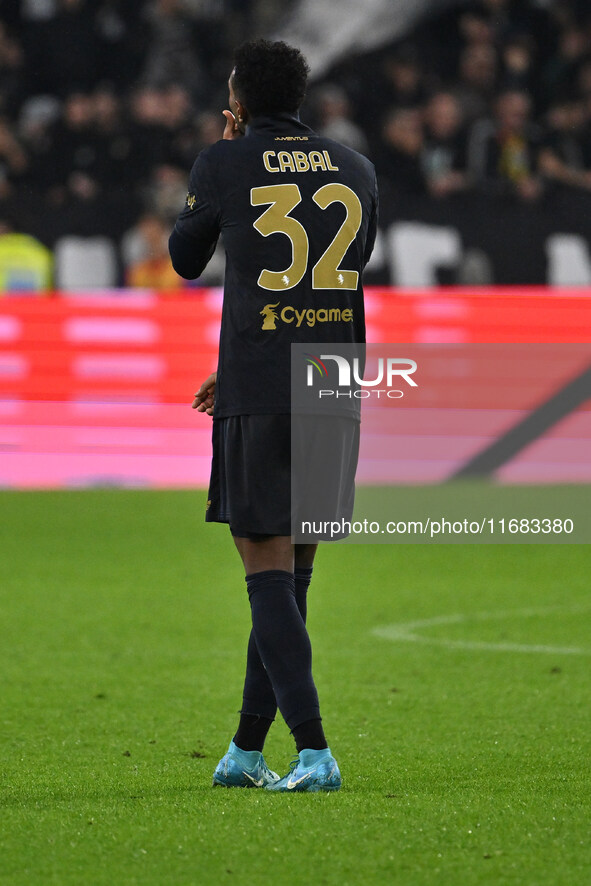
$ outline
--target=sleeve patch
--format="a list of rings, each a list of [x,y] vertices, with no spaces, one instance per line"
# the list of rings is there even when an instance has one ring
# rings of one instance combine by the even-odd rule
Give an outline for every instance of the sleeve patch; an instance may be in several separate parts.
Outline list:
[[[186,203],[189,210],[191,211],[195,208],[197,201],[196,195],[189,192],[186,198]]]

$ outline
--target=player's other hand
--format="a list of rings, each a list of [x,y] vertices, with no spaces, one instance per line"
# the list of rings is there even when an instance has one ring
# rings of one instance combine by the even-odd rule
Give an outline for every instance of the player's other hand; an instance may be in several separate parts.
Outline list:
[[[209,416],[213,414],[214,403],[215,399],[215,387],[218,373],[214,372],[202,383],[198,391],[195,393],[192,408],[200,412],[206,412]]]
[[[234,115],[230,110],[223,110],[223,114],[226,120],[226,124],[224,130],[222,138],[225,140],[234,140],[242,137],[243,131],[239,128],[239,124]]]

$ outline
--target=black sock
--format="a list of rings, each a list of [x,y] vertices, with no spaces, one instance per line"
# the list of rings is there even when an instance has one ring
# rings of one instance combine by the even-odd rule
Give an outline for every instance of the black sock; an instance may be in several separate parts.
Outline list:
[[[260,658],[253,631],[251,631],[247,652],[246,673],[243,694],[243,700],[240,713],[247,718],[244,722],[241,720],[236,734],[244,744],[235,737],[234,742],[245,750],[256,749],[262,751],[266,734],[275,716],[277,708],[274,692],[267,673]],[[294,576],[296,604],[304,622],[306,622],[307,610],[307,593],[311,580],[313,571],[311,567],[296,567]],[[250,734],[250,725],[252,716],[257,725],[254,732]],[[260,747],[246,748],[245,743],[260,744]],[[266,721],[266,731],[263,730]]]
[[[304,623],[306,622],[307,614],[307,593],[311,580],[313,571],[312,567],[296,567],[294,572],[295,582],[295,590],[296,602]]]
[[[320,750],[326,748],[327,744],[322,725],[321,719],[313,719],[300,724],[292,730],[298,753],[304,748]],[[306,623],[307,615],[307,592],[312,579],[313,567],[296,567],[294,573],[296,602],[302,618]]]
[[[239,713],[262,717],[270,721],[274,719],[277,709],[275,694],[266,670],[261,660],[255,639],[254,630],[251,630],[247,649],[246,672],[243,693],[242,707]],[[235,742],[241,748],[243,746]]]
[[[292,733],[296,742],[296,746],[298,753],[303,749],[311,749],[320,750],[326,748],[327,744],[322,725],[321,719],[312,719],[302,723],[293,729]]]
[[[273,721],[270,719],[261,716],[241,713],[238,729],[233,739],[235,745],[245,751],[262,751],[264,746],[267,734]]]
[[[232,741],[243,750],[263,750],[265,740],[269,729],[274,718],[277,706],[274,693],[269,678],[260,658],[253,631],[250,633],[247,654],[246,672],[241,713],[238,729]],[[311,581],[313,569],[309,567],[296,567],[294,575],[296,604],[304,622],[306,622],[307,610],[307,592]],[[312,745],[303,745],[303,747],[312,747]]]
[[[318,697],[311,673],[312,658],[310,641],[296,602],[294,574],[281,570],[269,570],[246,576],[252,615],[254,636],[260,656],[270,680],[280,710],[288,726],[292,730],[303,722],[320,719]]]

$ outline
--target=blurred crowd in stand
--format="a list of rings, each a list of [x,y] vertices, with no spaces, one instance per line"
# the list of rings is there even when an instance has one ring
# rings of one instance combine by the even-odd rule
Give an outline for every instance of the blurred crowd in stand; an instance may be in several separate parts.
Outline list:
[[[335,132],[362,151],[364,143],[386,185],[397,195],[430,195],[437,200],[471,188],[494,196],[536,201],[558,184],[591,192],[591,4],[586,0],[479,0],[454,8],[419,28],[408,40],[353,65],[343,64],[333,74],[333,86],[320,90],[318,128]]]
[[[4,250],[31,247],[49,280],[52,250],[69,237],[103,237],[113,245],[117,282],[135,286],[176,287],[180,282],[170,267],[165,246],[170,227],[184,201],[189,170],[198,151],[221,136],[233,47],[248,37],[271,32],[290,4],[255,0],[0,0],[0,267]],[[587,0],[474,0],[433,15],[404,40],[359,57],[351,54],[309,89],[302,117],[317,130],[364,153],[375,162],[385,198],[449,200],[471,191],[535,205],[558,187],[588,192],[591,212],[591,3]],[[212,280],[220,273],[214,262]]]

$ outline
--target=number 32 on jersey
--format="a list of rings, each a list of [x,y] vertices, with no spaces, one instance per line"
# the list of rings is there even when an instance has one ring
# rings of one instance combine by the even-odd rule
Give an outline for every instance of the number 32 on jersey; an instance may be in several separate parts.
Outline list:
[[[254,228],[265,237],[275,233],[285,234],[292,243],[292,261],[289,267],[281,271],[262,270],[257,281],[262,288],[274,291],[291,289],[300,283],[307,269],[309,248],[308,236],[304,226],[289,215],[302,199],[298,185],[290,183],[251,188],[251,206],[270,205],[254,223]],[[360,273],[338,267],[356,236],[362,221],[362,208],[358,196],[348,187],[339,183],[331,183],[323,186],[313,194],[312,200],[323,210],[337,201],[345,207],[346,216],[331,243],[312,269],[312,289],[339,289],[356,290]]]

